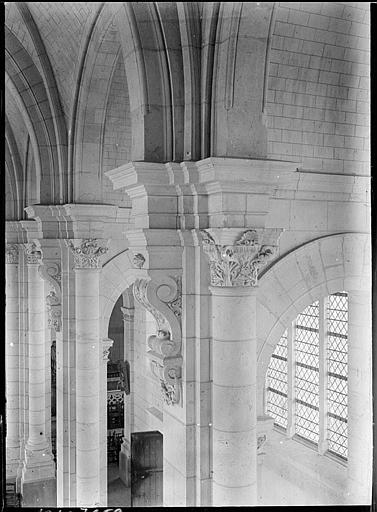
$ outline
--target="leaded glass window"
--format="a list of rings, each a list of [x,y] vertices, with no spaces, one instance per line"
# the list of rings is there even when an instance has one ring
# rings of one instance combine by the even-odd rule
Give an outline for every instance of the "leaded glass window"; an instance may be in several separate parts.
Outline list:
[[[288,415],[287,402],[288,383],[287,382],[287,330],[280,339],[277,345],[269,366],[267,374],[267,390],[268,396],[267,405],[268,403],[267,413],[270,413],[275,419],[275,423],[283,428],[287,428],[287,419]]]
[[[286,430],[289,435],[298,436],[320,447],[322,453],[326,451],[333,453],[343,458],[347,458],[347,352],[348,330],[348,298],[346,292],[339,292],[313,303],[297,316],[290,329],[284,332],[271,358],[267,373],[266,386],[266,413],[274,417],[276,425]]]

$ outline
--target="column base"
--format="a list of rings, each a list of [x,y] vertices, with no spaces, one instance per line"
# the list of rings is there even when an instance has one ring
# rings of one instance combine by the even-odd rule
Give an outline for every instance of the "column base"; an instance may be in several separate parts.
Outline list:
[[[22,507],[31,507],[35,508],[46,507],[56,507],[56,478],[51,478],[32,482],[27,482],[23,481],[21,486],[22,502]]]
[[[22,485],[27,482],[36,482],[56,478],[55,464],[51,453],[48,448],[41,450],[36,450],[34,451],[27,448],[25,450],[25,458],[22,470]]]
[[[119,477],[126,487],[131,487],[131,462],[130,443],[124,439],[121,446],[121,450],[119,454]]]

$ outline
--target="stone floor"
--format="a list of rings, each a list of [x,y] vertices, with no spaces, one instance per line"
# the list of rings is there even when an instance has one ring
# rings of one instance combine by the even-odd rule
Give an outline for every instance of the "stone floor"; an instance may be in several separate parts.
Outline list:
[[[126,487],[123,483],[119,477],[118,465],[117,463],[113,463],[108,465],[108,500],[107,507],[131,507],[131,489]]]

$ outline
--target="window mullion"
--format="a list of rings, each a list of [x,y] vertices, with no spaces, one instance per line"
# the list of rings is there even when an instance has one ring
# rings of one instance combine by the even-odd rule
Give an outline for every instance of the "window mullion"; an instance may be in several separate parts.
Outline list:
[[[291,322],[293,323],[288,327],[287,332],[287,358],[288,360],[287,369],[288,413],[287,436],[289,437],[293,437],[295,433],[295,354],[294,350],[295,330],[295,322]]]
[[[319,434],[318,451],[321,455],[328,451],[327,428],[327,347],[328,343],[327,306],[328,298],[326,297],[319,300]]]

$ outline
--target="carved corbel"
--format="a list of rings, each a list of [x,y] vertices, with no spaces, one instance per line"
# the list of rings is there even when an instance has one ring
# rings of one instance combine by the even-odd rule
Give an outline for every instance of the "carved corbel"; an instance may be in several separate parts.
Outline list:
[[[173,277],[160,274],[156,274],[152,280],[140,279],[134,282],[133,291],[135,299],[149,311],[156,320],[157,328],[157,335],[149,336],[147,356],[150,360],[151,373],[159,380],[164,401],[170,406],[181,402],[181,383],[182,367],[181,344],[181,311],[182,297],[180,276]]]
[[[212,236],[206,230],[201,230],[204,252],[208,257],[210,268],[211,285],[220,287],[231,286],[257,286],[259,272],[277,255],[278,246],[274,244],[262,244],[260,241],[261,235],[255,230],[248,230],[244,232],[240,238],[235,241],[233,245],[223,245],[217,244]],[[276,236],[281,233],[276,232]]]
[[[48,327],[53,329],[57,332],[61,332],[61,318],[62,314],[61,303],[61,267],[60,262],[55,262],[44,259],[42,264],[39,266],[38,271],[40,275],[45,281],[49,282],[53,289],[46,297],[46,302],[48,317]]]

